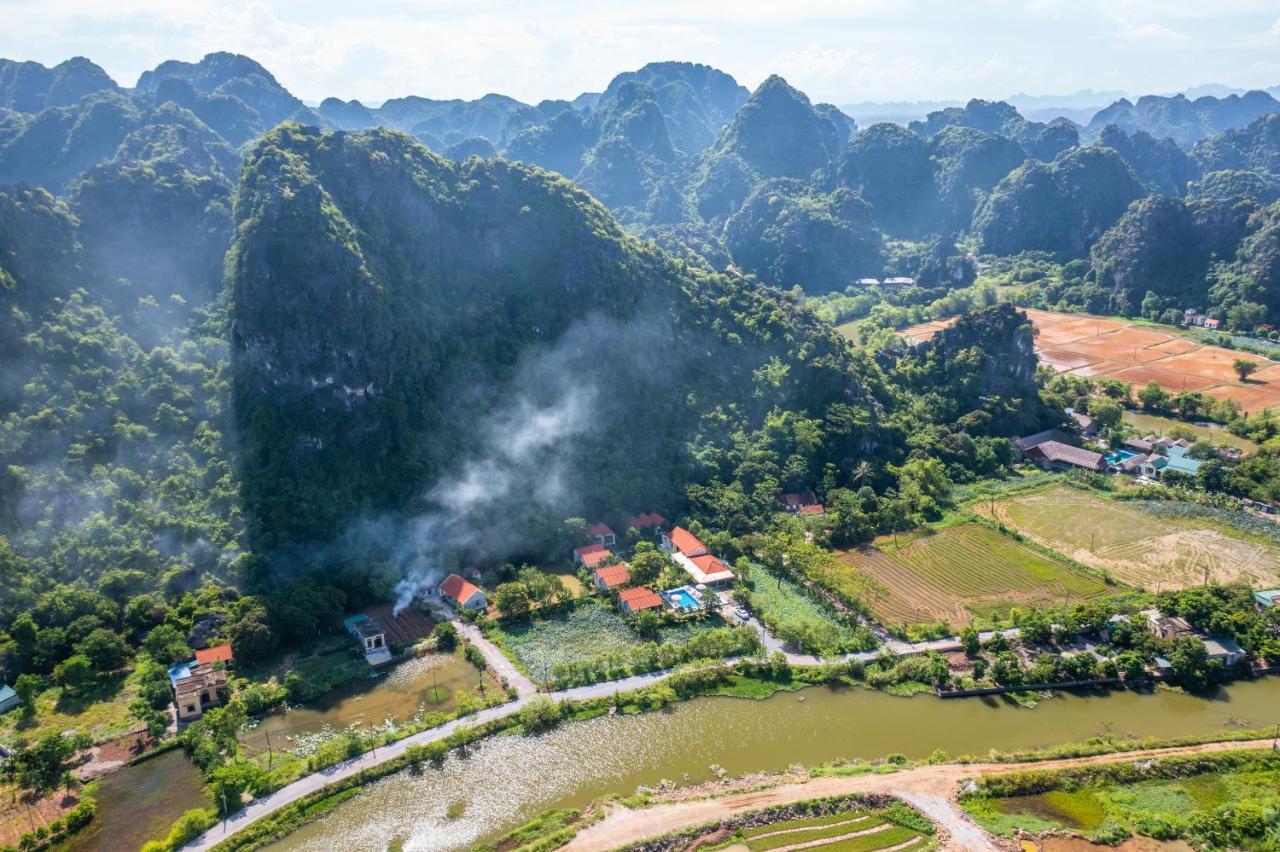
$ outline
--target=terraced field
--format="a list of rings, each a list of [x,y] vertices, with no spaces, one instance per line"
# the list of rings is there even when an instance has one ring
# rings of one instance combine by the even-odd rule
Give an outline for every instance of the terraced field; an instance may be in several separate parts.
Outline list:
[[[872,546],[846,552],[841,560],[877,581],[868,602],[877,618],[887,624],[915,624],[944,620],[959,628],[975,619],[1006,615],[1011,607],[1033,603],[1045,604],[1092,598],[1106,593],[1108,587],[1099,579],[1035,551],[978,524],[969,524],[900,539],[899,546],[888,536]]]
[[[975,504],[973,510],[992,517],[1051,548],[1078,561],[1104,571],[1124,583],[1152,590],[1183,588],[1205,582],[1206,578],[1219,582],[1244,582],[1256,588],[1274,586],[1280,571],[1280,547],[1233,532],[1230,528],[1206,519],[1164,517],[1068,487],[1054,486],[995,501]]]
[[[926,839],[917,832],[864,812],[847,811],[819,817],[804,818],[758,826],[742,832],[740,842],[728,848],[749,850],[753,852],[780,852],[799,848],[824,850],[828,852],[869,852],[877,850],[921,849],[928,845]]]

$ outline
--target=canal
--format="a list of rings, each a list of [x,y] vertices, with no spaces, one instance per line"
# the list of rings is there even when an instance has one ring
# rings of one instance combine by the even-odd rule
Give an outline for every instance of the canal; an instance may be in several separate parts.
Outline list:
[[[318,822],[307,825],[271,848],[278,850],[435,850],[463,848],[492,838],[548,808],[579,807],[605,794],[631,794],[637,787],[660,782],[695,783],[711,779],[715,764],[731,775],[784,768],[794,763],[811,766],[835,759],[874,758],[897,752],[923,759],[939,748],[956,755],[1047,746],[1109,733],[1164,737],[1201,734],[1238,727],[1259,727],[1280,721],[1280,678],[1237,684],[1208,699],[1163,690],[1148,694],[1064,695],[1027,710],[996,699],[939,700],[931,696],[898,698],[865,689],[817,687],[760,701],[723,698],[700,699],[641,716],[605,717],[567,724],[536,737],[504,736],[481,742],[464,757],[454,757],[416,777],[405,772],[383,779]]]

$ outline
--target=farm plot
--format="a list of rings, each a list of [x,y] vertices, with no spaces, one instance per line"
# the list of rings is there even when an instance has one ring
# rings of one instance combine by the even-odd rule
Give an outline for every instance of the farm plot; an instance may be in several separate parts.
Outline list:
[[[1038,553],[982,526],[969,524],[911,538],[895,548],[892,538],[879,541],[876,546],[847,552],[842,559],[873,578],[879,586],[870,593],[868,604],[878,619],[888,624],[946,621],[957,627],[975,620],[1006,615],[1010,608],[1033,603],[1044,604],[1097,597],[1108,590],[1103,582],[1064,563]]]
[[[620,615],[602,607],[587,604],[547,617],[501,625],[502,643],[535,677],[542,678],[558,664],[580,662],[614,653],[624,653],[638,646],[639,640]]]
[[[1256,587],[1274,585],[1280,568],[1280,547],[1248,538],[1206,518],[1162,516],[1067,487],[1056,486],[1000,500],[975,504],[973,508],[1080,562],[1105,571],[1124,583],[1153,590],[1170,590],[1201,584],[1207,579],[1219,582],[1243,582]]]
[[[855,852],[923,847],[927,845],[926,839],[916,831],[896,824],[872,814],[855,811],[846,811],[821,817],[802,818],[762,825],[741,832],[741,846],[752,852],[806,848]]]

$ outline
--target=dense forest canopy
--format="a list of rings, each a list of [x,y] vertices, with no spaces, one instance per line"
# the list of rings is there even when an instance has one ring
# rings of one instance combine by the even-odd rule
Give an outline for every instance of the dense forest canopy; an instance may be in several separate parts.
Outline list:
[[[244,649],[308,636],[346,608],[386,596],[411,559],[427,554],[440,565],[564,555],[564,517],[622,518],[655,509],[737,536],[768,526],[783,492],[814,489],[829,503],[833,541],[850,544],[936,516],[949,485],[997,473],[1013,459],[1011,436],[1064,423],[1063,399],[1042,387],[1026,316],[973,280],[986,258],[1032,252],[1061,268],[1054,305],[1153,316],[1196,306],[1242,331],[1280,318],[1280,134],[1262,97],[1116,105],[1090,124],[1027,121],[1009,104],[973,101],[906,126],[878,123],[865,128],[772,75],[752,92],[708,66],[668,61],[620,74],[603,90],[530,105],[495,93],[473,101],[398,97],[375,108],[331,98],[312,110],[253,59],[219,52],[196,62],[167,61],[124,88],[85,58],[54,66],[0,61],[0,641],[7,669],[48,674],[96,629],[139,643],[162,627],[188,629],[200,607],[217,605]],[[965,316],[927,345],[909,346],[886,330],[902,303]],[[819,294],[871,321],[856,345],[838,334],[809,297]],[[891,305],[859,279],[910,277]]]

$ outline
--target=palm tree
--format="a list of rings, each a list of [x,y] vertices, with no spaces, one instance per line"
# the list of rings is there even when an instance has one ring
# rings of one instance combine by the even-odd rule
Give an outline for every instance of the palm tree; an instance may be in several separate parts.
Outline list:
[[[874,475],[874,467],[868,460],[861,460],[855,467],[852,474],[853,481],[860,484],[865,484],[866,481]]]

